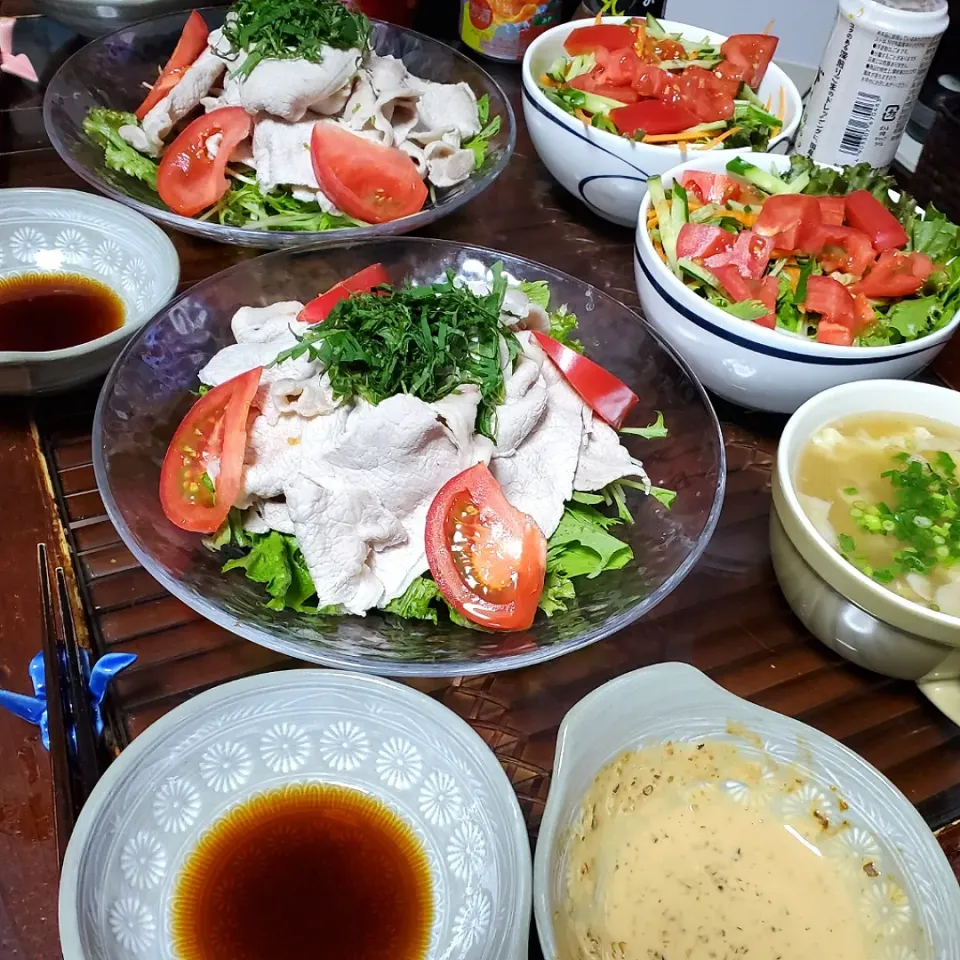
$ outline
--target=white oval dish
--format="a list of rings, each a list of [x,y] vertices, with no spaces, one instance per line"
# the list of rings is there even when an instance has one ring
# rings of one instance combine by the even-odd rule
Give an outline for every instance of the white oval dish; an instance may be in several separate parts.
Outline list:
[[[128,339],[172,297],[179,281],[179,258],[172,242],[161,229],[146,218],[116,202],[72,189],[21,188],[0,190],[0,279],[28,273],[73,273],[95,278],[113,290],[124,301],[124,325],[100,338],[68,348],[46,351],[0,351],[0,394],[31,394],[59,391],[74,387],[105,373]]]
[[[815,342],[735,318],[698,295],[671,272],[657,254],[646,227],[650,198],[645,197],[640,207],[634,252],[635,279],[645,315],[653,327],[687,360],[705,386],[723,398],[745,407],[780,413],[793,413],[801,404],[823,390],[852,380],[899,379],[913,376],[933,361],[960,325],[960,310],[943,328],[921,339],[897,345],[876,347],[839,347]],[[667,185],[689,168],[722,173],[734,152],[766,171],[783,171],[789,167],[789,157],[736,151],[721,155],[705,154],[666,172],[662,178]]]
[[[583,20],[574,20],[551,28],[533,41],[525,54],[522,69],[522,95],[525,120],[536,151],[552,175],[570,192],[603,218],[624,226],[634,227],[640,202],[646,193],[646,179],[661,174],[696,152],[691,148],[682,152],[679,146],[638,143],[585,124],[556,106],[542,93],[537,80],[563,52],[563,42],[572,31],[585,25]],[[799,125],[802,111],[801,97],[795,85],[781,68],[771,62],[759,91],[760,98],[773,97],[775,103],[780,90],[784,91],[786,106],[783,129],[770,142],[771,148],[791,138]],[[705,37],[717,45],[727,39],[725,35],[680,22],[660,20],[667,33],[681,33],[684,38],[697,41]],[[730,157],[741,151],[720,149],[700,152],[701,156]],[[602,23],[624,23],[627,17],[603,17]]]
[[[244,678],[212,689],[174,709],[137,738],[111,765],[82,809],[64,859],[59,900],[60,935],[64,960],[171,960],[171,903],[180,869],[205,832],[228,811],[256,794],[295,783],[322,782],[353,788],[378,798],[412,828],[425,848],[433,883],[434,914],[427,960],[526,960],[531,891],[529,842],[515,793],[493,753],[467,724],[447,708],[415,690],[379,678],[322,670],[292,670]]]
[[[868,856],[878,869],[876,904],[870,896],[864,905],[866,922],[878,924],[891,931],[878,960],[953,960],[960,955],[960,887],[940,846],[914,807],[882,774],[840,743],[813,728],[731,695],[689,664],[665,663],[638,670],[610,681],[588,695],[567,714],[560,728],[553,779],[539,834],[534,863],[535,915],[544,958],[555,960],[557,952],[554,924],[564,895],[566,836],[579,814],[581,802],[598,772],[624,750],[673,741],[690,743],[708,739],[735,743],[743,755],[787,765],[806,781],[802,795],[811,806],[833,822],[848,821],[847,842],[834,844],[830,851],[841,865],[849,857],[860,871]],[[906,894],[891,901],[885,897],[887,884]],[[723,789],[744,791],[744,784],[725,783]]]

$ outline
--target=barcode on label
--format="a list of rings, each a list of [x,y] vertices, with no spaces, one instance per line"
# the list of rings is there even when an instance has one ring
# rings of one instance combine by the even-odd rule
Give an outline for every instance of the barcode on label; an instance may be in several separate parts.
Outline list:
[[[837,152],[857,157],[862,151],[881,102],[880,95],[859,91],[853,106],[851,115]]]

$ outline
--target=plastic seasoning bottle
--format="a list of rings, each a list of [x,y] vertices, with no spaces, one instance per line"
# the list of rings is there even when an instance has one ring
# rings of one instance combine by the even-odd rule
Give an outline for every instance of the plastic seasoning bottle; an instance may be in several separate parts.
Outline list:
[[[526,49],[535,37],[560,22],[562,14],[562,0],[461,0],[461,16],[460,33],[463,43],[477,52],[492,59],[516,63],[522,62]]]
[[[947,0],[840,0],[837,21],[828,43],[805,110],[795,150],[822,163],[842,165],[867,162],[878,168],[891,164],[939,42],[949,23]]]

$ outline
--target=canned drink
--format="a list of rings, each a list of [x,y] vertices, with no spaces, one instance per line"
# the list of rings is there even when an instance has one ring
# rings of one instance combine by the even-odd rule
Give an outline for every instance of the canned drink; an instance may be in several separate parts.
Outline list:
[[[821,163],[842,165],[866,162],[876,167],[886,167],[892,162],[941,37],[949,24],[947,0],[840,0],[837,21],[828,43],[803,116],[795,150]]]
[[[542,0],[535,2],[528,0],[461,0],[461,38],[465,45],[485,56],[497,60],[515,63],[521,62],[528,46],[538,35],[560,22],[562,14],[562,0]]]

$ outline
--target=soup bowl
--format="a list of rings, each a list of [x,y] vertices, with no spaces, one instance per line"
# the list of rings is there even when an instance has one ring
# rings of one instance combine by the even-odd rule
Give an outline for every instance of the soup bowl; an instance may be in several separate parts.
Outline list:
[[[802,405],[787,423],[779,443],[772,487],[774,510],[771,515],[770,542],[775,573],[789,605],[811,633],[837,653],[862,667],[893,677],[917,681],[924,693],[952,718],[960,723],[960,619],[907,600],[887,589],[852,565],[821,535],[801,505],[795,485],[798,461],[807,443],[820,428],[855,414],[888,413],[930,418],[960,429],[960,393],[927,383],[878,380],[846,384],[827,390]]]

